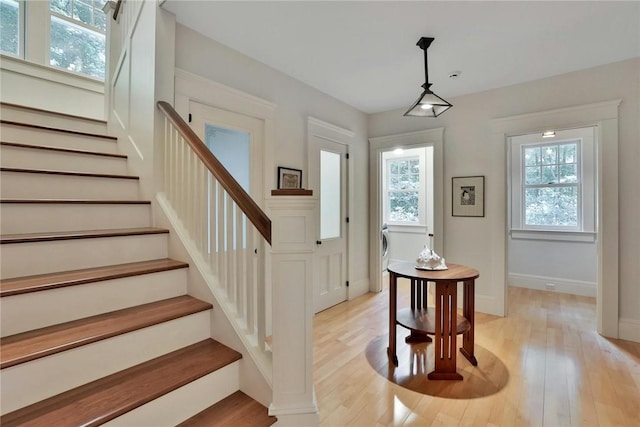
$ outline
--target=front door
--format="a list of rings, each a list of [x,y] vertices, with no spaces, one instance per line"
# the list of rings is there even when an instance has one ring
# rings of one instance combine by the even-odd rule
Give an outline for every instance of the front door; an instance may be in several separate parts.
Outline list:
[[[319,199],[318,232],[314,262],[314,309],[316,313],[346,300],[347,296],[347,165],[347,146],[312,134],[310,141],[310,180],[313,189],[318,195]]]

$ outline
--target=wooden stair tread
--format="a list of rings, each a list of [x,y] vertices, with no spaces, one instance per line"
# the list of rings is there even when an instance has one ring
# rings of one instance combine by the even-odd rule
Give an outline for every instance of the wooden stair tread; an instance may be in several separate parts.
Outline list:
[[[0,280],[0,297],[4,297],[26,293],[103,281],[183,268],[188,268],[188,263],[166,258],[162,259],[84,269],[22,277]]]
[[[178,427],[220,427],[224,426],[233,427],[239,426],[246,427],[265,427],[274,424],[277,420],[274,416],[269,416],[267,408],[240,391],[237,391],[224,399],[178,425]]]
[[[121,204],[150,205],[152,202],[145,200],[115,200],[103,199],[105,200],[97,199],[0,199],[0,203],[7,204]]]
[[[127,159],[127,156],[122,154],[107,153],[92,151],[73,149],[49,146],[36,145],[19,143],[14,142],[0,141],[0,146],[4,146],[29,149],[53,151],[58,152],[74,154],[87,155],[95,156],[110,157],[122,159]]]
[[[5,244],[50,241],[80,239],[139,235],[156,234],[166,234],[170,232],[166,229],[147,227],[141,228],[132,228],[120,229],[98,230],[68,231],[36,233],[8,234],[0,236],[0,244]]]
[[[122,334],[199,312],[211,309],[211,304],[194,298],[187,295],[177,297],[77,320],[17,334],[0,339],[0,370],[5,368]]]
[[[94,133],[73,130],[60,128],[45,126],[7,120],[0,120],[0,124],[7,125],[19,126],[48,131],[51,131],[77,135],[110,140],[117,141],[117,137],[107,135],[103,135]]]
[[[127,175],[117,174],[109,174],[93,173],[83,172],[65,171],[55,170],[33,169],[18,168],[6,167],[1,167],[0,172],[26,173],[35,174],[58,175],[82,177],[109,178],[118,179],[122,179],[139,180],[138,176]]]
[[[10,413],[0,418],[0,424],[4,427],[27,426],[96,426],[104,423],[208,374],[240,359],[241,354],[215,341],[209,339],[192,345],[125,370],[95,381]]]

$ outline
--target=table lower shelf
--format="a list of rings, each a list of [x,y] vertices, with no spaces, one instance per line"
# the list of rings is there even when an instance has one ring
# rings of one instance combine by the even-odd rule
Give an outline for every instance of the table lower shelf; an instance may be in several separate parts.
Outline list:
[[[428,310],[424,309],[417,309],[405,308],[397,311],[396,322],[402,326],[413,331],[425,333],[431,335],[435,335],[435,308],[431,306]],[[470,322],[463,316],[456,313],[457,334],[462,334],[470,329]]]

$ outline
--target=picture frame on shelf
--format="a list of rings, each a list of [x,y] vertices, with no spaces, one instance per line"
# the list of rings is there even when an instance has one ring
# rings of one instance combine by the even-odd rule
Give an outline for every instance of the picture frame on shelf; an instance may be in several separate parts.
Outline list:
[[[485,217],[484,206],[484,194],[485,196],[484,176],[468,176],[464,177],[452,177],[452,216],[461,217]]]
[[[278,167],[278,178],[277,189],[302,189],[302,170],[286,167]]]

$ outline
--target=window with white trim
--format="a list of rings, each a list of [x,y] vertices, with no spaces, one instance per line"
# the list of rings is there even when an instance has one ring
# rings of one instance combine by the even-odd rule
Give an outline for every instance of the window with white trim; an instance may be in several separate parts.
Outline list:
[[[106,54],[105,50],[106,42],[106,17],[102,9],[106,0],[50,0],[50,7],[50,65],[104,80]]]
[[[543,139],[541,133],[511,137],[511,231],[584,232],[595,232],[595,127],[557,131],[553,140]]]
[[[427,176],[433,165],[433,147],[420,147],[416,148],[398,149],[382,153],[382,191],[383,222],[393,226],[404,226],[415,227],[411,232],[424,232],[429,227],[433,227],[432,219],[427,216],[428,208],[433,202],[433,184],[427,181]]]
[[[554,227],[581,228],[581,219],[580,176],[578,172],[580,168],[579,155],[581,145],[579,139],[555,144],[535,144],[522,146],[522,167],[524,227]]]
[[[419,201],[420,187],[420,160],[418,156],[413,157],[396,159],[388,159],[386,163],[387,169],[387,190],[386,194],[387,198],[387,218],[389,223],[413,223],[418,224],[420,219],[420,205]]]
[[[0,53],[17,57],[38,64],[62,69],[96,79],[104,80],[106,60],[106,39],[107,17],[102,10],[107,0],[35,0],[31,1],[19,0],[0,0]]]

